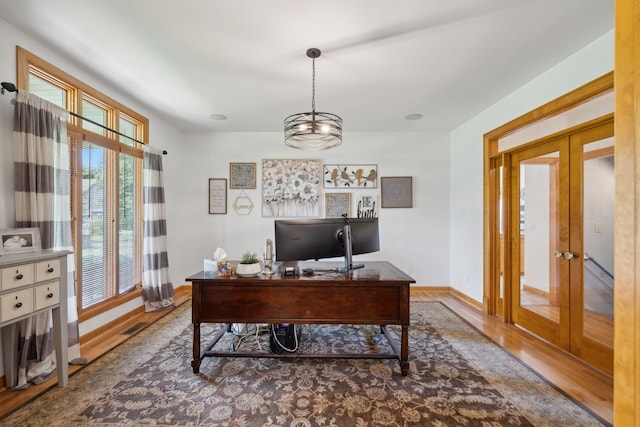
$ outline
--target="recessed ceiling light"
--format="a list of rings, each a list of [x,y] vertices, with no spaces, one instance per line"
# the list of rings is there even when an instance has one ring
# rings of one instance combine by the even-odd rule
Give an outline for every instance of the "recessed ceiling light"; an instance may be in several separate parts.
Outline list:
[[[211,114],[209,117],[213,120],[226,120],[227,118],[228,117],[222,114]]]
[[[424,115],[417,113],[413,113],[415,114],[410,114],[405,117],[406,120],[418,120],[422,118],[423,116]]]

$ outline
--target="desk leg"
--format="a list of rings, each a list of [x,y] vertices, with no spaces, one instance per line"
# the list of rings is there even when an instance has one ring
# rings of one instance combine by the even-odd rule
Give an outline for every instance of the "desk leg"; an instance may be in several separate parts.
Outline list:
[[[408,326],[402,326],[401,339],[401,359],[400,357],[401,372],[403,376],[407,376],[409,372],[408,351]]]
[[[194,323],[193,326],[194,330],[193,343],[193,359],[191,363],[194,374],[198,374],[200,366],[202,359],[200,353],[200,323]]]

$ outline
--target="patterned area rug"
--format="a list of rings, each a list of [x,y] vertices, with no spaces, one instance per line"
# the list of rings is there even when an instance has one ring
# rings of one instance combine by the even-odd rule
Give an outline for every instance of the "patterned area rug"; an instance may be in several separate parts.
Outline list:
[[[441,303],[433,302],[415,302],[411,304],[410,353],[410,374],[403,378],[397,360],[327,359],[208,358],[203,361],[200,375],[193,375],[190,365],[192,344],[189,302],[70,378],[69,387],[53,389],[0,422],[4,426],[268,426],[306,427],[310,426],[357,427],[380,426],[601,426],[606,424],[568,398],[499,347],[492,343]],[[358,325],[303,325],[300,332],[299,351],[386,352],[391,351],[378,327]],[[241,350],[269,349],[269,334],[259,330],[246,336],[229,334],[216,347],[229,348],[233,345]],[[207,325],[202,336],[212,335],[215,325]],[[389,327],[393,334],[399,336],[399,330]]]

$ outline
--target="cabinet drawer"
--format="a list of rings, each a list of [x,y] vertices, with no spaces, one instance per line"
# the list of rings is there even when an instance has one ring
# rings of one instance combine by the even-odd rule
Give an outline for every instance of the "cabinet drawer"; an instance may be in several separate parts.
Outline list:
[[[1,304],[0,321],[3,322],[28,314],[32,312],[33,290],[31,289],[26,289],[7,294],[1,296]]]
[[[2,289],[4,290],[11,289],[22,286],[29,285],[34,283],[34,264],[31,263],[12,267],[6,267],[1,270]]]
[[[55,281],[43,285],[35,286],[35,305],[34,310],[38,310],[60,303],[60,281]]]
[[[60,276],[60,260],[58,259],[46,261],[35,263],[35,282],[39,282],[52,279],[59,278]]]

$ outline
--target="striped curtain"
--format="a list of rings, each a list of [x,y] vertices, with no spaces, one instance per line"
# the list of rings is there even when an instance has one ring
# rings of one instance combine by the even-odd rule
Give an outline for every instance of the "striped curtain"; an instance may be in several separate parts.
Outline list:
[[[15,106],[14,127],[15,209],[16,227],[39,227],[43,249],[72,250],[70,191],[69,154],[66,126],[68,111],[27,92],[20,90],[17,95]],[[52,313],[49,311],[22,321],[19,326],[20,342],[18,348],[18,383],[16,388],[25,388],[29,382],[38,383],[54,372],[56,365],[53,344]],[[76,302],[74,257],[72,253],[67,258],[68,272],[68,336],[69,340],[68,357],[70,363],[83,364],[87,361],[80,356],[77,309]]]
[[[162,152],[145,145],[143,157],[143,197],[144,225],[142,293],[146,311],[154,311],[174,306],[173,298],[175,294],[174,289],[168,274],[167,235],[162,163]]]

